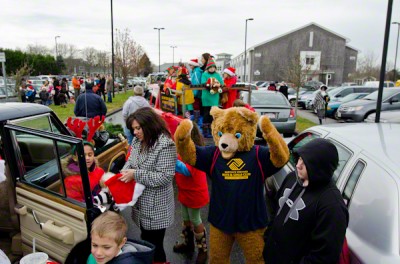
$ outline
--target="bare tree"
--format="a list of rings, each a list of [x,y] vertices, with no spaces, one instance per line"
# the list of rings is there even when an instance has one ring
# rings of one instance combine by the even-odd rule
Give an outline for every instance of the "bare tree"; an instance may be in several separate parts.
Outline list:
[[[96,58],[97,50],[92,47],[86,47],[83,51],[84,58],[86,61],[88,65],[88,71],[90,75],[91,71],[92,67],[96,66]]]
[[[46,55],[50,54],[50,50],[45,46],[37,44],[31,44],[29,45],[28,45],[26,50],[27,52],[28,53],[42,55]]]
[[[307,64],[305,60],[302,59],[300,55],[298,55],[291,58],[285,66],[283,66],[282,73],[282,79],[286,80],[290,83],[293,83],[294,87],[292,87],[296,90],[295,113],[297,117],[298,104],[297,103],[299,99],[299,93],[300,89],[305,81],[307,81],[307,77],[316,74],[317,70],[312,70],[311,65]]]
[[[107,52],[103,51],[97,51],[96,56],[96,63],[98,67],[102,69],[103,73],[105,74],[108,69],[110,64],[110,60],[108,55]]]
[[[137,74],[138,70],[139,62],[144,52],[141,46],[131,38],[130,33],[128,29],[121,31],[117,29],[116,31],[115,52],[115,65],[118,73],[120,73],[123,79],[124,85],[124,90],[126,93],[127,83],[127,79],[130,74]]]

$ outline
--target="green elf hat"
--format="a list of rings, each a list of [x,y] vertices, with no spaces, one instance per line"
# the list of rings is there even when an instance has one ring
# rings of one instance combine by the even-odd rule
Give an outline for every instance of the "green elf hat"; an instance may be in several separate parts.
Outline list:
[[[206,70],[207,70],[212,67],[215,67],[216,69],[216,65],[213,58],[211,56],[208,61],[206,66]]]

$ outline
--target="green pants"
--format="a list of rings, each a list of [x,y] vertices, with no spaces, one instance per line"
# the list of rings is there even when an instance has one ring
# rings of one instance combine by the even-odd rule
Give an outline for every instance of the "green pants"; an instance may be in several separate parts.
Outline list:
[[[184,221],[188,221],[192,222],[195,227],[201,224],[202,222],[202,221],[200,213],[200,209],[189,208],[183,205],[182,206],[182,217]]]

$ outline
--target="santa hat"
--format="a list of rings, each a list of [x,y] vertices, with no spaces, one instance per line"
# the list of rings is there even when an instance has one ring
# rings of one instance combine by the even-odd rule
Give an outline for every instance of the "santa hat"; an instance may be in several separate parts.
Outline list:
[[[198,63],[198,59],[193,59],[189,61],[188,64],[188,65],[195,66],[196,67],[201,65]]]
[[[189,75],[189,72],[187,68],[183,66],[181,67],[179,67],[177,75],[179,76],[183,75],[187,75],[185,76]]]
[[[235,74],[236,69],[232,67],[227,67],[229,68],[224,69],[224,73],[226,73],[230,76],[234,76]]]
[[[207,70],[212,67],[215,67],[216,69],[216,65],[212,57],[210,57],[208,61],[206,66],[206,70]]]
[[[2,159],[0,155],[0,183],[6,180],[5,171],[5,161],[3,160]]]
[[[120,181],[119,178],[123,175],[120,173],[116,174],[106,181],[104,183],[109,189],[110,192],[115,201],[115,205],[121,210],[122,210],[129,206],[133,206],[136,202],[138,198],[143,192],[145,186],[139,183],[137,183],[133,180],[127,183]]]

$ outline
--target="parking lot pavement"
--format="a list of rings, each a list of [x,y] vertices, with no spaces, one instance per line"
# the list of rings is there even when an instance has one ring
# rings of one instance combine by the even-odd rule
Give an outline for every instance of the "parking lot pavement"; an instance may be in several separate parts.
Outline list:
[[[298,109],[297,115],[303,118],[305,118],[315,123],[315,124],[319,124],[319,121],[317,115],[310,110],[308,110]],[[328,117],[324,119],[322,122],[322,124],[329,124],[338,123],[338,121],[332,118]]]

